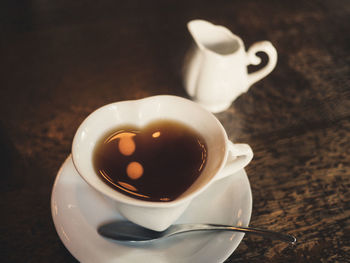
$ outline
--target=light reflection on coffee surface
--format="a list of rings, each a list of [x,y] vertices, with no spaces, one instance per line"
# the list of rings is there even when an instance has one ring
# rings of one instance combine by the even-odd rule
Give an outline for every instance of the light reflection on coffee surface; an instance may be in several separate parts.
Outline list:
[[[133,126],[127,126],[119,127],[109,132],[104,136],[100,140],[95,147],[93,160],[95,169],[102,180],[116,190],[122,193],[142,200],[157,201],[161,202],[174,200],[188,189],[198,177],[205,166],[207,157],[207,147],[204,140],[197,132],[181,123],[169,120],[159,120],[149,124],[141,129]]]

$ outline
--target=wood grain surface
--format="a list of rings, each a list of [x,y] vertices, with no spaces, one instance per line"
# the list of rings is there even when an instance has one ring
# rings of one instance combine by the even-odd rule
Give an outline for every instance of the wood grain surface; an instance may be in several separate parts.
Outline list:
[[[246,170],[251,184],[253,200],[252,226],[292,233],[298,238],[298,244],[292,246],[258,237],[246,236],[235,252],[227,259],[226,263],[241,262],[350,262],[350,2],[345,0],[303,1],[256,1],[221,0],[213,1],[107,1],[66,1],[15,1],[6,0],[0,2],[0,168],[1,209],[0,240],[1,262],[76,262],[60,241],[52,222],[50,208],[50,194],[58,169],[69,153],[73,136],[80,123],[90,112],[107,103],[128,99],[136,99],[158,94],[169,94],[187,97],[182,85],[181,69],[185,53],[192,44],[185,24],[192,19],[201,18],[227,27],[242,38],[247,48],[256,41],[270,40],[276,48],[278,53],[278,65],[269,76],[252,86],[249,91],[238,98],[228,110],[217,115],[232,140],[250,144],[256,156]],[[250,71],[257,69],[249,66]]]

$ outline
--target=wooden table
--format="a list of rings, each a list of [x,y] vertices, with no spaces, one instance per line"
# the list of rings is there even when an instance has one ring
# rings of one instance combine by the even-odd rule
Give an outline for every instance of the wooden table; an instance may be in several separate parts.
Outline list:
[[[182,85],[181,71],[184,55],[192,42],[185,25],[190,19],[201,18],[228,27],[242,38],[247,48],[257,40],[270,40],[276,48],[279,56],[277,67],[268,77],[253,85],[247,93],[239,97],[228,110],[216,115],[225,127],[231,140],[250,144],[256,156],[246,170],[250,180],[253,196],[252,226],[287,232],[295,235],[299,241],[295,247],[253,236],[245,236],[238,248],[225,262],[350,262],[350,50],[350,2],[345,0],[305,1],[222,1],[107,1],[8,1],[0,2],[0,88],[0,118],[1,216],[1,262],[76,262],[58,238],[52,221],[50,209],[50,194],[58,169],[69,153],[73,136],[81,121],[93,110],[107,103],[129,99],[136,99],[158,94],[169,94],[187,97]]]

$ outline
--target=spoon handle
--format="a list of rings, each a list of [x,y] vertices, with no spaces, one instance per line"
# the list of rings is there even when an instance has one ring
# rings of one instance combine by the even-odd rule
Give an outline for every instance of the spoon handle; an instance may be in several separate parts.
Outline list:
[[[272,231],[249,227],[242,227],[225,225],[209,224],[181,224],[179,225],[172,225],[169,229],[165,231],[163,236],[169,236],[181,233],[193,231],[206,231],[215,230],[228,231],[241,232],[249,234],[253,234],[266,237],[271,239],[278,240],[294,244],[296,242],[296,238],[294,236],[287,234]]]
[[[253,234],[270,238],[276,240],[278,240],[294,244],[296,242],[296,238],[295,237],[291,235],[273,231],[269,230],[255,228],[249,227],[226,226],[220,225],[210,224],[207,224],[209,230],[210,226],[212,228],[210,229],[225,230],[232,231],[241,232],[249,234]],[[207,226],[203,224],[203,228]]]

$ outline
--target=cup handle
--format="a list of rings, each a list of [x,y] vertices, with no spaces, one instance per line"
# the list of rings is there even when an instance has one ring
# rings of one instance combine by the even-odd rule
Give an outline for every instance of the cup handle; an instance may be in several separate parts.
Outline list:
[[[253,156],[253,152],[251,148],[248,144],[234,144],[230,141],[228,141],[228,159],[225,165],[218,175],[214,177],[215,181],[231,175],[241,169],[242,169],[252,160]]]
[[[261,41],[255,43],[248,49],[247,53],[248,61],[248,65],[250,64],[255,65],[259,65],[261,62],[261,58],[257,56],[256,55],[257,52],[265,52],[268,56],[268,62],[266,66],[259,70],[255,72],[248,74],[248,87],[249,87],[253,84],[266,76],[275,68],[277,61],[277,52],[273,45],[268,41]]]

